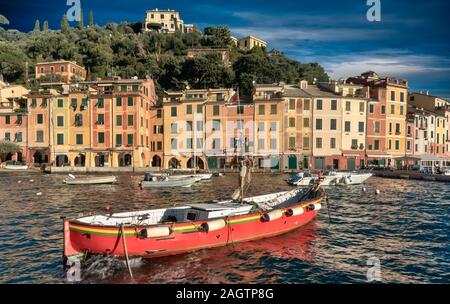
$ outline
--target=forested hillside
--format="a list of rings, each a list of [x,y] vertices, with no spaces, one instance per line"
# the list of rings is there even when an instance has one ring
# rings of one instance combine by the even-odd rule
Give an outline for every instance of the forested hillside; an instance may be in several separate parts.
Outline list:
[[[76,61],[86,67],[90,79],[118,76],[129,78],[135,76],[142,78],[149,76],[156,80],[159,95],[165,90],[184,89],[188,84],[190,88],[205,88],[239,86],[243,95],[249,94],[253,80],[257,83],[270,83],[282,81],[292,83],[302,78],[311,81],[316,78],[320,81],[328,81],[328,76],[318,63],[302,63],[288,58],[276,50],[269,51],[258,48],[248,51],[241,50],[233,46],[230,37],[230,31],[224,27],[206,27],[203,34],[197,33],[185,33],[166,34],[141,32],[139,23],[108,24],[102,27],[97,25],[70,27],[67,20],[62,20],[61,30],[48,30],[48,22],[41,28],[37,22],[34,31],[27,33],[11,30],[6,31],[0,27],[0,72],[6,81],[13,83],[23,83],[25,78],[25,62],[29,62],[29,77],[33,78],[35,62],[64,59]],[[187,49],[194,47],[230,47],[232,66],[225,66],[219,58],[212,55],[190,59],[185,58]],[[30,81],[27,85],[32,86],[37,84]]]

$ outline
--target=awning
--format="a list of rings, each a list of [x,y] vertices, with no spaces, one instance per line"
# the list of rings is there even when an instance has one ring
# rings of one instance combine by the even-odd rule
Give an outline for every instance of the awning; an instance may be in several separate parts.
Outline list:
[[[50,148],[48,147],[31,147],[27,149],[30,149],[28,150],[43,151],[50,150]]]
[[[391,155],[367,155],[368,158],[387,158],[391,159],[389,158],[395,158]]]

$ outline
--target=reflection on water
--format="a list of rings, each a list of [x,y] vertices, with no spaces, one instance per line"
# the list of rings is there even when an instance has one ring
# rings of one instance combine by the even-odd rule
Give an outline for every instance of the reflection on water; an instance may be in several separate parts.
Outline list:
[[[321,283],[366,282],[367,260],[372,257],[380,258],[382,279],[386,282],[450,282],[450,242],[449,229],[450,185],[443,183],[372,178],[366,184],[368,192],[363,192],[361,186],[345,186],[328,189],[332,222],[329,226],[327,212],[324,208],[316,221],[298,230],[282,236],[177,256],[161,258],[145,261],[138,259],[131,261],[136,282],[145,283],[242,283]],[[141,190],[138,186],[141,176],[120,175],[118,185],[68,186],[62,184],[63,176],[18,172],[8,173],[0,171],[0,237],[1,245],[0,282],[62,283],[66,279],[61,265],[62,245],[62,223],[59,216],[77,216],[83,212],[100,211],[108,204],[115,212],[167,206],[188,201],[227,199],[237,186],[237,179],[233,174],[197,184],[192,187],[174,190]],[[130,283],[123,261],[113,258],[94,257],[84,264],[82,274],[83,282],[94,283]],[[284,181],[286,175],[255,175],[249,194],[254,195],[291,189]],[[375,195],[375,189],[381,189],[381,195]]]

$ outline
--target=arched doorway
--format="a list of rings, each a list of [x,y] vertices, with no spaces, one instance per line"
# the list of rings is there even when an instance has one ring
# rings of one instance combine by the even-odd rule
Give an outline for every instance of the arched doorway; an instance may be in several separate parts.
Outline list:
[[[76,158],[75,156],[74,165],[77,167],[84,167],[85,165],[85,155],[83,154],[79,154]]]
[[[204,170],[205,166],[204,167],[204,162],[200,157],[194,156],[190,158],[187,163],[187,168],[194,169],[197,167],[198,169],[203,170]]]
[[[56,158],[56,166],[58,167],[62,167],[67,164],[69,163],[67,155],[57,155]]]
[[[95,166],[98,167],[104,167],[106,161],[106,157],[105,154],[101,153],[97,153],[97,155],[95,157]]]
[[[39,151],[36,151],[33,156],[33,162],[37,164],[48,163],[48,155],[43,153]]]
[[[176,169],[180,167],[180,162],[179,160],[175,158],[172,158],[170,159],[168,164],[170,169]]]
[[[124,167],[131,166],[132,164],[132,155],[128,153],[120,153],[118,156],[118,161],[119,167]]]
[[[24,161],[22,152],[18,152],[17,155],[17,161],[22,162]]]
[[[151,166],[154,167],[161,167],[161,159],[158,155],[154,155],[152,159]]]
[[[145,155],[142,151],[141,156],[141,165],[144,166],[145,166]]]
[[[13,156],[13,154],[11,153],[7,153],[6,156],[5,161],[11,161]]]

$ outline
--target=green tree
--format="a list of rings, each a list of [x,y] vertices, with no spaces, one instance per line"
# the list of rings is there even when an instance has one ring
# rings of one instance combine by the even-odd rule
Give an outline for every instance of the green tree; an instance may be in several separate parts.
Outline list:
[[[20,146],[17,144],[13,142],[9,141],[0,141],[0,154],[4,154],[20,152]]]
[[[9,25],[10,22],[9,21],[6,17],[0,14],[0,24]]]
[[[21,81],[23,78],[25,67],[24,62],[29,61],[29,60],[20,47],[19,47],[12,43],[0,41],[0,74],[3,75],[7,82],[12,82]]]
[[[35,32],[39,32],[40,30],[40,24],[39,20],[36,20],[35,23],[34,30]]]
[[[43,24],[43,30],[44,32],[49,30],[49,25],[47,20],[45,20]]]
[[[90,27],[94,26],[94,17],[92,9],[89,11],[89,25]]]
[[[79,29],[83,29],[84,27],[84,20],[83,11],[81,7],[80,8],[80,19],[78,23],[78,27]]]
[[[233,74],[232,70],[224,66],[217,56],[206,56],[204,57],[198,57],[186,60],[183,66],[182,74],[189,85],[193,88],[198,89],[202,89],[222,87],[228,87],[232,84],[233,78]]]
[[[66,14],[64,14],[61,21],[61,32],[63,33],[67,33],[69,31],[70,27]]]
[[[204,35],[205,35],[202,40],[204,45],[206,46],[217,47],[223,47],[232,45],[232,42],[230,30],[227,27],[221,26],[217,27],[206,27],[204,30]]]

